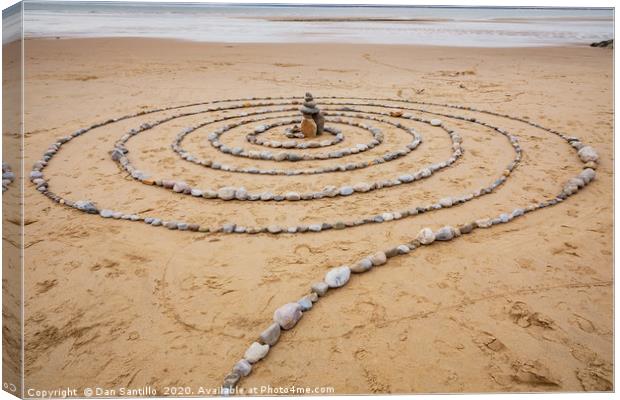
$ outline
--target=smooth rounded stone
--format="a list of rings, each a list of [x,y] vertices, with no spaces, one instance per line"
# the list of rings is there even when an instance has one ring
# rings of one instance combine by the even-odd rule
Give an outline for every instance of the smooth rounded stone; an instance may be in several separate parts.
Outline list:
[[[476,225],[480,228],[487,228],[491,226],[492,225],[492,221],[490,219],[486,218],[487,219],[480,219],[475,221]]]
[[[585,183],[589,183],[593,180],[594,180],[596,176],[596,172],[592,169],[591,168],[587,168],[582,171],[579,175],[579,176]]]
[[[223,381],[222,387],[230,389],[236,386],[242,376],[238,373],[233,371],[226,376]]]
[[[317,302],[319,298],[318,294],[314,292],[311,293],[303,297],[306,298],[307,298],[313,303]]]
[[[260,199],[263,201],[268,201],[273,199],[274,195],[274,194],[269,192],[265,192],[260,194]]]
[[[354,185],[353,188],[356,192],[367,192],[371,190],[371,186],[367,183],[361,182]]]
[[[178,223],[174,221],[168,221],[164,223],[164,227],[165,227],[172,230],[177,229],[178,225]]]
[[[522,208],[518,208],[514,210],[513,210],[511,215],[512,215],[513,218],[518,217],[524,215],[524,210]]]
[[[266,344],[272,346],[276,344],[279,339],[281,333],[281,329],[278,323],[275,322],[272,324],[260,334],[259,339],[261,343]]]
[[[311,290],[312,292],[317,294],[320,297],[324,296],[327,292],[329,288],[329,286],[324,282],[318,282],[313,284],[312,283]]]
[[[285,194],[285,196],[286,200],[293,201],[297,201],[301,199],[301,197],[299,193],[295,192],[289,192]]]
[[[204,190],[203,193],[202,197],[204,198],[211,199],[216,198],[218,197],[218,193],[216,191],[210,190]]]
[[[370,258],[364,258],[351,266],[350,268],[352,273],[361,273],[365,272],[369,270],[373,267],[373,264]]]
[[[43,178],[43,173],[39,171],[32,171],[30,174],[30,178],[31,180],[39,178]]]
[[[440,126],[442,123],[443,122],[439,119],[431,119],[430,122],[431,125],[434,126]]]
[[[410,174],[406,174],[398,177],[398,180],[404,183],[408,183],[413,181],[414,180],[414,176]]]
[[[455,234],[455,230],[453,227],[449,226],[445,226],[441,228],[435,233],[435,240],[442,241],[448,241],[454,238]]]
[[[222,187],[224,188],[220,188],[217,192],[217,195],[220,199],[225,200],[231,200],[235,198],[236,193],[237,189],[233,187]]]
[[[302,311],[307,311],[311,309],[313,305],[312,301],[308,298],[304,297],[297,301],[297,303],[301,306]]]
[[[123,215],[123,213],[119,211],[118,212],[114,212],[112,215],[112,218],[117,219],[121,219]]]
[[[379,266],[385,264],[387,261],[387,256],[384,251],[379,251],[370,256],[370,260],[373,266]]]
[[[312,224],[308,226],[308,230],[312,231],[313,232],[318,232],[322,230],[322,225],[320,224]]]
[[[232,223],[227,223],[223,225],[222,226],[222,231],[225,233],[230,233],[234,232],[236,225]]]
[[[470,223],[466,224],[459,226],[459,232],[462,234],[467,234],[472,232],[474,228],[474,224],[473,223]]]
[[[351,195],[354,191],[353,187],[349,186],[342,186],[339,191],[340,195],[345,196]]]
[[[450,207],[453,205],[453,199],[449,197],[446,197],[441,199],[440,198],[439,203],[440,205],[445,208]]]
[[[246,189],[242,187],[240,188],[238,188],[235,193],[235,199],[240,200],[244,200],[248,199],[249,195]]]
[[[197,197],[202,197],[203,195],[203,191],[199,189],[197,189],[193,188],[195,189],[191,189],[191,195]]]
[[[248,361],[249,363],[253,364],[257,362],[266,356],[269,351],[270,346],[266,344],[262,345],[257,342],[253,342],[250,346],[246,351],[244,355],[244,359]]]
[[[599,158],[598,154],[593,148],[589,146],[585,146],[578,151],[578,155],[580,158],[584,163],[589,162],[598,162]]]
[[[385,254],[387,259],[394,257],[400,254],[398,251],[399,250],[395,247],[393,247],[384,251]]]
[[[172,189],[174,192],[181,193],[191,190],[188,184],[184,182],[176,182],[173,187]]]
[[[417,236],[417,240],[422,244],[424,245],[428,245],[434,242],[435,238],[435,234],[433,232],[430,228],[422,228],[424,229],[420,230]]]
[[[339,266],[341,267],[336,267],[327,272],[324,280],[330,288],[338,288],[343,286],[347,283],[350,278],[351,270],[348,266]]]
[[[104,209],[99,212],[99,215],[104,218],[110,218],[112,217],[114,213],[112,210]]]
[[[179,222],[177,225],[177,229],[181,231],[185,231],[189,229],[189,224],[184,222]]]
[[[397,251],[398,249],[399,254],[408,254],[411,250],[408,245],[403,244],[396,247]]]
[[[82,211],[84,211],[88,213],[97,213],[98,211],[95,205],[91,201],[83,200],[79,200],[75,202],[74,207]]]
[[[267,227],[268,232],[275,234],[276,233],[280,233],[282,230],[283,229],[279,226],[275,225],[271,225]]]
[[[247,360],[243,359],[241,359],[234,365],[232,371],[239,374],[239,375],[243,377],[247,377],[251,372],[252,370],[252,366]]]
[[[274,322],[278,323],[282,329],[287,330],[293,328],[301,318],[303,314],[301,306],[297,303],[288,303],[278,308],[274,313],[273,318]]]
[[[394,214],[392,213],[386,212],[381,215],[383,219],[383,221],[390,221],[394,220]]]

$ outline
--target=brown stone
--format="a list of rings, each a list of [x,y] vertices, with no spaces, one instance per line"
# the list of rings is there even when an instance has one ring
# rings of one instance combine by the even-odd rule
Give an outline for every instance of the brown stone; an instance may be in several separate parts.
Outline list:
[[[302,133],[303,133],[305,138],[307,138],[316,137],[317,133],[317,126],[313,119],[310,117],[306,117],[305,114],[300,127]]]

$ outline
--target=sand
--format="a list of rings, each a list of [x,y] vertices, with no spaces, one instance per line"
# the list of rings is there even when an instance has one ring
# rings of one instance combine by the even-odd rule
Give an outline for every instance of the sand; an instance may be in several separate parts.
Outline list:
[[[422,249],[354,279],[343,289],[330,293],[288,333],[242,384],[246,387],[272,386],[333,387],[336,394],[612,390],[612,278],[612,187],[613,155],[612,50],[583,47],[515,49],[480,49],[370,45],[216,44],[140,39],[27,40],[25,44],[25,164],[27,170],[54,139],[106,118],[156,107],[247,96],[300,96],[308,90],[316,96],[370,96],[465,104],[522,117],[577,136],[597,148],[602,158],[596,182],[564,203],[526,216],[520,220],[450,242]],[[421,227],[460,223],[540,200],[557,192],[562,182],[580,171],[575,153],[559,139],[519,123],[500,120],[520,136],[525,158],[507,184],[495,193],[454,208],[397,221],[311,235],[220,235],[157,230],[142,224],[107,220],[58,206],[25,185],[25,389],[152,387],[161,395],[168,386],[215,387],[270,319],[275,307],[298,298],[331,267],[352,262],[369,253],[409,240]],[[462,131],[466,153],[456,166],[419,183],[356,196],[285,204],[207,201],[142,185],[125,176],[108,157],[113,142],[127,130],[154,117],[143,117],[95,130],[67,145],[45,170],[55,193],[75,199],[88,198],[108,208],[151,212],[165,217],[217,224],[230,220],[263,225],[367,215],[474,189],[500,173],[513,156],[506,139],[471,124],[450,122]],[[202,117],[198,116],[174,121],[128,143],[135,165],[156,175],[183,176],[189,183],[223,185],[234,180],[252,190],[268,185],[280,190],[319,189],[326,185],[368,180],[445,158],[450,141],[421,124],[425,141],[413,157],[345,174],[283,178],[219,172],[181,161],[168,147],[176,132]],[[197,153],[208,154],[204,130],[188,137],[185,147]],[[385,134],[395,140],[395,129]]]

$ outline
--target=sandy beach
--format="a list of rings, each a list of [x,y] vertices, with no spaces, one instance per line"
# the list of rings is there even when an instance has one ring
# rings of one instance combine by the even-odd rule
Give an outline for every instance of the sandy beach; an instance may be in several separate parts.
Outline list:
[[[301,96],[309,90],[316,96],[370,97],[462,104],[521,117],[580,138],[599,152],[601,159],[595,182],[564,202],[503,225],[418,250],[351,279],[346,287],[326,294],[242,381],[243,387],[333,387],[335,394],[557,391],[608,391],[613,389],[613,188],[613,51],[607,48],[567,47],[494,49],[383,45],[310,44],[224,44],[152,39],[117,38],[113,39],[33,39],[25,41],[25,167],[27,171],[55,139],[105,119],[143,110],[220,99],[274,96]],[[572,148],[555,136],[514,121],[485,116],[519,136],[524,158],[505,185],[495,192],[458,206],[395,221],[311,234],[286,235],[179,232],[82,213],[52,202],[25,183],[25,388],[52,389],[57,387],[154,388],[162,395],[166,387],[216,387],[272,317],[276,307],[299,298],[332,267],[351,263],[368,254],[412,239],[423,226],[438,228],[490,216],[552,196],[582,167]],[[448,121],[462,134],[465,153],[456,164],[420,182],[352,196],[295,202],[230,202],[185,196],[134,181],[111,160],[109,152],[127,130],[171,113],[162,112],[100,127],[66,145],[44,171],[56,194],[73,199],[89,199],[102,206],[215,226],[232,220],[248,225],[290,224],[372,215],[386,210],[423,203],[474,189],[500,175],[513,156],[509,142],[485,128],[462,121]],[[127,146],[135,166],[156,176],[175,177],[197,185],[225,186],[233,182],[250,190],[318,190],[325,186],[373,180],[441,160],[450,150],[450,140],[431,127],[417,124],[425,142],[409,156],[375,167],[324,175],[260,176],[219,171],[186,162],[169,149],[177,132],[206,118],[199,114],[170,121],[132,139]],[[205,128],[188,136],[183,145],[195,154],[225,156],[209,147]],[[387,127],[385,143],[368,154],[378,154],[402,142],[402,133]],[[241,128],[228,136],[231,144],[245,143]],[[351,129],[351,141],[364,136],[361,129]],[[241,166],[255,165],[256,160],[234,159]]]

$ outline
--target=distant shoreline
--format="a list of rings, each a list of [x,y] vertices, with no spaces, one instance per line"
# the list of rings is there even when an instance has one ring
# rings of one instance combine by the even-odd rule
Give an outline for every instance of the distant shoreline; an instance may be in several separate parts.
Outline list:
[[[586,22],[613,21],[613,18],[601,17],[542,17],[520,18],[502,18],[480,19],[462,19],[440,18],[399,18],[377,17],[262,17],[246,16],[244,17],[234,17],[242,19],[260,19],[273,22],[407,22],[422,23],[445,22],[461,22],[484,23],[503,23],[507,22],[522,23],[528,23],[550,21],[581,21]]]

